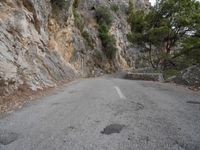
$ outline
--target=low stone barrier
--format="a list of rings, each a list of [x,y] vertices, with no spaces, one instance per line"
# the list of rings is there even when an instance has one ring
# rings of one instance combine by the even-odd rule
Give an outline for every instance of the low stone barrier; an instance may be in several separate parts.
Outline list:
[[[134,80],[140,80],[155,81],[164,82],[163,74],[161,73],[127,73],[125,77],[125,79]]]

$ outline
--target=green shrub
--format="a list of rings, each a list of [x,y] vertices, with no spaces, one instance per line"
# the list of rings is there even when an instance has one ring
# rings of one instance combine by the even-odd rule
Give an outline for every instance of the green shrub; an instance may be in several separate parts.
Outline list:
[[[179,70],[175,69],[166,69],[168,70],[164,70],[163,75],[165,79],[169,79],[168,78],[178,74]]]
[[[78,8],[79,0],[74,0],[73,7],[74,8]]]
[[[75,10],[77,9],[73,9],[74,18],[75,20],[74,19],[75,23],[75,26],[82,32],[84,28],[84,24],[85,24],[83,19],[80,14]]]
[[[109,31],[111,26],[113,22],[112,15],[110,11],[107,7],[101,6],[98,9],[97,7],[96,15],[97,21],[99,25],[99,36],[101,39],[103,47],[103,49],[107,58],[109,59],[113,59],[115,56],[117,50],[116,45],[116,41],[114,37],[115,36],[110,35]]]
[[[104,51],[108,59],[113,59],[115,56],[117,49],[115,45],[116,45],[116,41],[114,37],[113,36],[109,34],[109,28],[104,24],[102,25],[100,25],[99,30],[99,35],[101,39],[103,47],[104,47]]]
[[[115,12],[116,12],[120,9],[119,8],[117,4],[113,4],[112,6],[111,4],[111,10]]]
[[[77,10],[79,2],[79,0],[74,0],[73,7],[73,11],[75,26],[82,32],[84,28],[84,24],[85,24],[83,19],[79,12]]]
[[[95,57],[100,61],[104,60],[103,59],[103,57],[100,51],[96,50]]]
[[[96,13],[96,17],[98,24],[103,25],[101,24],[106,24],[109,28],[111,26],[113,22],[112,15],[108,7],[102,6],[101,6],[97,8]]]
[[[82,34],[82,36],[86,41],[89,47],[94,48],[94,41],[91,36],[87,31],[83,31]]]

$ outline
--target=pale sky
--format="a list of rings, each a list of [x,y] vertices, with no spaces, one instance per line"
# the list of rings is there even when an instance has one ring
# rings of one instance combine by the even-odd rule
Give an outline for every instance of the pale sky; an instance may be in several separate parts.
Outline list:
[[[149,0],[153,6],[155,4],[156,0]]]
[[[156,0],[149,0],[153,6],[154,4],[155,6]],[[196,0],[199,1],[200,3],[200,0]]]

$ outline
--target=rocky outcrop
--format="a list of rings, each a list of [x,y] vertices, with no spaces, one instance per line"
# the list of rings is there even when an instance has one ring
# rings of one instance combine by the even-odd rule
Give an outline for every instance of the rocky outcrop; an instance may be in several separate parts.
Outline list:
[[[172,77],[168,80],[171,81],[172,81],[178,84],[186,85],[189,86],[193,87],[198,88],[200,87],[200,65],[194,65],[196,66],[192,66],[184,70],[179,73],[174,77]]]
[[[151,81],[155,81],[164,82],[164,79],[162,73],[128,73],[127,75],[126,73],[125,79],[134,80],[142,80]]]
[[[134,67],[134,62],[129,52],[129,43],[125,35],[129,32],[129,27],[127,23],[128,0],[75,0],[66,0],[66,5],[65,9],[60,9],[52,4],[50,0],[1,0],[0,3],[0,96],[6,96],[16,91],[19,87],[24,86],[34,90],[43,89],[47,87],[52,87],[56,85],[58,81],[67,80],[65,79],[71,80],[77,76],[93,76],[111,72],[118,70]],[[116,5],[120,8],[116,11],[111,11],[114,21],[110,33],[116,38],[116,46],[118,50],[116,56],[113,61],[108,60],[105,56],[102,50],[102,46],[98,31],[98,25],[95,16],[95,10],[100,5],[107,6],[111,10],[112,6]],[[137,7],[147,7],[151,4],[146,0],[137,0],[135,2]],[[73,4],[77,2],[76,6]]]
[[[74,69],[70,64],[66,62],[60,54],[48,48],[49,36],[47,27],[48,17],[51,11],[50,3],[44,0],[4,0],[0,2],[0,96],[8,95],[21,86],[25,85],[33,90],[42,89],[48,87],[55,86],[56,82],[61,80],[70,79],[74,77],[75,73]]]

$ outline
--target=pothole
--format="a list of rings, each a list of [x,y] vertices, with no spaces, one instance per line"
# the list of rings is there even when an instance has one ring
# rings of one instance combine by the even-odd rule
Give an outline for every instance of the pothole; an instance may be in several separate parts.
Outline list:
[[[105,127],[103,131],[101,131],[101,134],[104,134],[109,135],[115,133],[120,133],[121,131],[125,126],[126,125],[116,124],[110,124],[112,125],[107,125],[109,126]]]
[[[4,130],[0,130],[0,144],[5,145],[7,145],[17,140],[18,136],[18,134],[13,132],[11,132]]]

